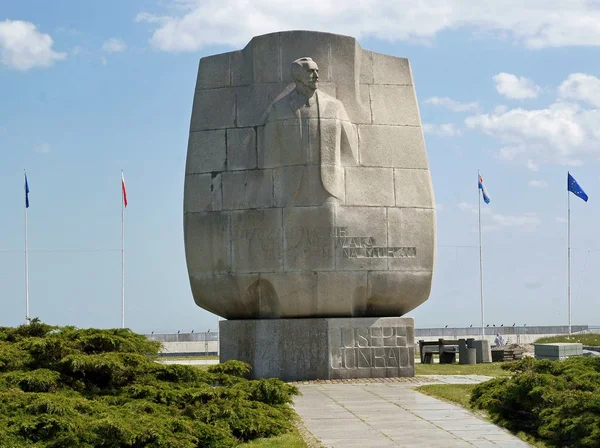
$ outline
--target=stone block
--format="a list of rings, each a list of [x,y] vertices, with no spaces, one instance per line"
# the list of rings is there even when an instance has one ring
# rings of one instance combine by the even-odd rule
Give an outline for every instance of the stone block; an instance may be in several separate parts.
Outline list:
[[[412,79],[410,67],[408,59],[373,52],[371,53],[372,59],[374,84],[387,85],[412,85]]]
[[[435,208],[435,204],[433,196],[433,187],[429,170],[419,169],[394,169],[394,175],[395,191],[396,207]]]
[[[199,65],[197,84],[196,89],[211,89],[227,87],[231,86],[230,53],[224,53],[201,58]]]
[[[184,211],[192,213],[210,211],[220,211],[222,208],[222,203],[221,174],[192,174],[186,176],[184,195]]]
[[[286,271],[303,271],[334,270],[335,263],[333,230],[335,219],[334,207],[321,206],[323,207],[303,207],[283,209],[284,245],[284,267]]]
[[[432,272],[435,260],[436,232],[435,209],[406,208],[388,208],[388,246],[400,249],[395,257],[388,260],[389,270],[412,271],[423,271]]]
[[[367,315],[385,316],[394,315],[403,315],[415,308],[426,300],[430,294],[432,273],[423,271],[406,272],[390,271],[374,271],[368,273],[367,310]]]
[[[227,164],[228,170],[250,170],[257,167],[256,132],[254,128],[241,128],[237,129],[227,129]]]
[[[345,172],[346,188],[346,205],[381,206],[393,206],[395,202],[394,195],[394,190],[393,169],[389,168],[379,168],[357,167],[355,168],[346,168]]]
[[[223,173],[223,208],[227,210],[265,208],[272,207],[273,203],[273,187],[272,170],[246,170],[242,171],[233,171]]]
[[[350,316],[357,317],[363,316],[365,311],[367,294],[367,272],[363,271],[348,271],[344,272],[317,272],[317,294],[318,298],[317,309],[317,315],[325,317]],[[349,298],[352,300],[340,300],[340,297]]]
[[[423,133],[421,127],[405,126],[358,125],[360,163],[364,166],[405,168],[428,168],[428,162]]]
[[[474,340],[474,346],[476,350],[476,363],[488,363],[492,362],[492,357],[491,352],[490,341],[486,340]]]
[[[212,212],[208,213],[185,213],[184,218],[184,232],[186,244],[186,255],[188,270],[191,275],[227,273],[231,270],[230,249],[230,218],[228,214],[223,212]]]
[[[374,85],[370,87],[371,103],[373,118],[373,122],[379,124],[386,124],[408,126],[420,126],[420,117],[414,90],[413,86],[381,85]]]
[[[287,85],[282,83],[271,83],[269,84],[254,84],[247,86],[242,86],[237,88],[237,127],[248,127],[264,125],[269,107],[286,91]]]
[[[583,344],[579,343],[549,343],[547,344],[534,344],[534,354],[536,359],[562,360],[570,357],[583,355]]]
[[[317,275],[315,272],[281,273],[265,273],[261,274],[261,280],[270,284],[275,294],[279,311],[278,317],[283,318],[289,318],[304,317],[308,314],[312,314],[316,313],[318,305],[317,284]]]
[[[221,89],[212,89],[196,90],[194,98],[190,128],[190,132],[206,130],[231,128],[235,126],[235,88],[223,88]]]
[[[387,270],[388,265],[387,258],[387,216],[385,207],[336,207],[336,226],[338,233],[336,240],[336,270],[348,271],[367,270]],[[383,255],[380,248],[385,249]]]
[[[188,153],[186,167],[186,174],[192,174],[224,171],[226,164],[226,143],[225,130],[216,130],[212,131],[205,131],[191,132],[188,143]]]
[[[234,359],[252,364],[251,378],[256,379],[277,377],[284,381],[317,380],[414,376],[414,322],[412,318],[388,317],[384,318],[344,318],[275,319],[221,321],[219,330],[221,338],[220,354],[221,362]]]
[[[248,210],[232,212],[231,220],[232,234],[232,264],[234,272],[269,272],[282,270],[282,255],[283,249],[282,226],[282,215],[280,209],[268,209],[264,210]]]
[[[323,187],[321,180],[321,167],[318,165],[297,165],[273,169],[274,193],[274,206],[278,207],[299,206],[311,206],[322,205],[325,201],[330,196]]]
[[[193,296],[198,306],[229,319],[256,318],[268,307],[268,301],[263,302],[261,310],[261,303],[252,292],[257,288],[252,288],[260,278],[259,274],[238,274],[234,275],[230,274],[216,274],[190,275],[190,284]]]
[[[253,77],[254,83],[266,83],[281,82],[282,76],[280,42],[280,33],[272,33],[252,38],[251,42],[252,46],[253,68]]]
[[[234,86],[248,85],[252,83],[253,77],[253,65],[251,44],[248,44],[244,50],[230,52],[231,80],[231,85]]]
[[[373,75],[373,52],[367,50],[363,50],[361,56],[360,77],[359,79],[361,84],[374,84]]]

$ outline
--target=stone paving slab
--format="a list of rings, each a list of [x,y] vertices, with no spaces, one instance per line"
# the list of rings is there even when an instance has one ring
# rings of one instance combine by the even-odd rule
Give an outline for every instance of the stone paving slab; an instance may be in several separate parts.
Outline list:
[[[422,394],[412,388],[418,383],[473,384],[489,379],[489,377],[435,375],[427,378],[418,377],[408,381],[379,382],[366,380],[334,383],[330,382],[301,382],[298,386],[303,395],[295,399],[294,407],[302,419],[306,428],[327,448],[379,447],[426,448],[524,448],[531,446],[504,430],[460,407]]]

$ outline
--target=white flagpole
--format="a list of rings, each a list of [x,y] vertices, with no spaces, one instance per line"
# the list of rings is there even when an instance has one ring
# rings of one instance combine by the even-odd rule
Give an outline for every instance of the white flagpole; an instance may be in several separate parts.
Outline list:
[[[483,281],[482,260],[482,245],[481,222],[481,200],[482,192],[478,185],[478,207],[479,241],[479,254],[480,286],[480,296],[481,318],[481,330],[482,340],[486,339],[485,338],[484,315]],[[478,169],[478,184],[479,182],[480,173]]]
[[[28,226],[27,203],[27,191],[26,172],[24,169],[25,185],[24,183],[25,195],[25,200],[24,214],[25,218],[24,222],[25,226],[25,301],[26,309],[25,324],[28,325],[30,321],[29,312],[29,281],[28,258]]]
[[[122,172],[121,198],[122,210],[121,216],[122,220],[122,248],[121,252],[122,272],[122,277],[121,300],[121,324],[122,328],[125,328],[125,262],[124,245],[125,241],[124,237],[125,233],[124,212],[125,207],[124,204],[124,197],[123,184],[124,180],[123,175],[123,169]]]
[[[568,188],[567,192],[568,200],[568,260],[568,332],[570,336],[572,332],[571,325],[571,234],[570,230],[571,226],[570,222],[571,218],[570,209],[570,192]]]

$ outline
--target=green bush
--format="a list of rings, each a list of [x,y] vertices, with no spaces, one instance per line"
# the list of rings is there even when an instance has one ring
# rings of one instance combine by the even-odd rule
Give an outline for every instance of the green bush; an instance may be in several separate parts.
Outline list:
[[[251,367],[241,362],[231,361],[204,370],[189,366],[159,364],[155,361],[160,345],[128,330],[115,329],[105,330],[50,326],[34,318],[29,325],[16,328],[0,327],[0,446],[67,448],[72,447],[136,447],[227,448],[252,439],[277,435],[290,431],[294,415],[289,405],[298,389],[275,379],[252,381],[246,379]]]
[[[600,358],[588,358],[578,357],[560,361],[536,360],[529,358],[504,366],[514,374],[509,378],[498,378],[475,386],[470,403],[478,408],[487,410],[494,421],[514,431],[524,431],[547,441],[556,446],[577,448],[584,447],[589,448],[600,447]]]

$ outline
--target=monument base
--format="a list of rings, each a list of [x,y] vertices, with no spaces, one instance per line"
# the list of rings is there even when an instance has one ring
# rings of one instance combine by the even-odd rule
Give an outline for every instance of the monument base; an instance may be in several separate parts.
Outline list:
[[[255,379],[275,377],[287,381],[330,379],[414,377],[415,350],[414,345],[414,318],[385,317],[381,318],[325,318],[236,320],[220,321],[220,361],[238,360],[252,365],[251,377]]]

